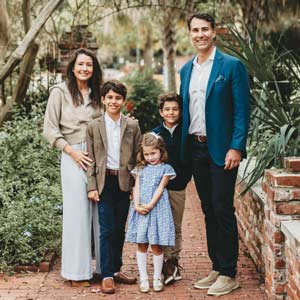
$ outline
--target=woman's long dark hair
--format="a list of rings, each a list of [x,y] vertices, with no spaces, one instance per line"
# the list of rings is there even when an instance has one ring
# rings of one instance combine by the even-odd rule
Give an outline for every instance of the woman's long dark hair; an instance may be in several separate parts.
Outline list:
[[[100,91],[100,87],[102,83],[103,79],[102,72],[100,65],[94,53],[86,48],[80,48],[75,51],[71,59],[68,64],[66,69],[67,85],[72,97],[74,105],[77,106],[83,103],[83,97],[81,93],[78,88],[76,78],[73,71],[76,60],[78,55],[83,54],[88,56],[92,58],[93,64],[93,73],[90,79],[88,79],[88,86],[91,90],[90,96],[92,103],[93,107],[99,107],[101,103],[100,98],[101,96]]]

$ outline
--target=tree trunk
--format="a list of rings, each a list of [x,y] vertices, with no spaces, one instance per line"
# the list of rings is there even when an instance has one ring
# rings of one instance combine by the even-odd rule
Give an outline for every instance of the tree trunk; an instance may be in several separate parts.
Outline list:
[[[16,89],[15,89],[13,97],[2,107],[0,107],[0,126],[9,118],[11,109],[15,103],[20,104],[24,100],[34,65],[38,50],[38,45],[33,42],[45,23],[58,6],[63,0],[51,0],[44,8],[35,20],[21,43],[12,54],[1,71],[0,78],[0,84],[4,84],[4,80],[12,73],[15,67],[19,64],[23,57],[25,54],[25,56],[20,68],[20,75]],[[23,11],[25,30],[29,28],[30,22],[28,11],[28,2],[24,1]]]
[[[7,49],[8,44],[10,35],[9,34],[8,26],[9,24],[9,20],[7,10],[6,1],[4,0],[0,0],[0,68],[4,65]],[[5,96],[3,92],[4,88],[1,88],[0,95],[0,108],[5,105]]]
[[[146,40],[144,46],[144,53],[143,55],[145,67],[152,69],[152,59],[153,55],[152,44],[152,30],[150,26],[147,26],[146,31]]]
[[[163,41],[165,70],[166,70],[165,76],[167,76],[166,84],[167,82],[166,90],[170,92],[176,92],[176,73],[175,64],[176,52],[175,48],[176,44],[176,29],[175,31],[176,24],[175,19],[176,19],[174,10],[168,9],[165,14],[163,20]]]
[[[36,43],[33,43],[28,49],[24,57],[20,66],[20,74],[18,80],[17,86],[14,90],[14,94],[12,100],[13,104],[14,103],[20,104],[23,103],[25,98],[28,87],[30,83],[31,77],[38,51],[39,47]]]
[[[29,47],[24,56],[20,65],[20,71],[18,81],[16,86],[14,90],[12,101],[15,103],[19,104],[23,103],[25,98],[28,87],[30,83],[31,77],[35,63],[35,62],[39,47],[37,43],[32,43]],[[22,10],[23,18],[24,29],[26,33],[27,33],[31,26],[30,8],[31,10],[30,0],[23,0]]]
[[[35,20],[32,25],[30,29],[24,38],[21,43],[17,48],[11,55],[9,59],[1,71],[0,76],[0,84],[2,84],[4,80],[8,77],[17,65],[19,64],[30,45],[33,42],[45,23],[58,6],[64,0],[53,0],[49,1],[42,11]],[[0,123],[1,125],[1,118]]]
[[[30,0],[23,0],[22,7],[22,12],[24,28],[26,33],[30,30],[31,24],[31,20],[30,11],[31,5]]]
[[[7,11],[6,1],[4,0],[0,0],[0,68],[4,61],[6,54],[7,47],[9,39],[9,32],[8,28],[9,22]]]

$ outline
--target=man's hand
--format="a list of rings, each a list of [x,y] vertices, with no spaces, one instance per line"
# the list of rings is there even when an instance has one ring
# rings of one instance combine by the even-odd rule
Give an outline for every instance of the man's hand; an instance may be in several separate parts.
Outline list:
[[[97,190],[93,190],[93,191],[88,192],[88,197],[90,200],[99,202],[100,200],[99,194]]]
[[[225,165],[224,170],[231,170],[239,166],[241,159],[241,152],[239,150],[231,149],[227,152],[225,159]]]

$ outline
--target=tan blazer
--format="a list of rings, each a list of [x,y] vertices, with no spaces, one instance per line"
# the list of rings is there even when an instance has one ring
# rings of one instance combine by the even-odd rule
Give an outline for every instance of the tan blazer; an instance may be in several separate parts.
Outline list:
[[[105,173],[107,162],[107,137],[105,123],[103,115],[89,123],[87,129],[86,142],[87,140],[87,149],[89,156],[93,161],[92,165],[87,169],[88,185],[88,191],[97,190],[100,195],[102,191],[105,181]],[[133,184],[133,178],[129,172],[135,167],[136,159],[140,144],[141,136],[140,127],[139,129],[138,121],[121,115],[120,136],[121,140],[120,147],[120,167],[118,176],[119,186],[122,191],[131,191]]]

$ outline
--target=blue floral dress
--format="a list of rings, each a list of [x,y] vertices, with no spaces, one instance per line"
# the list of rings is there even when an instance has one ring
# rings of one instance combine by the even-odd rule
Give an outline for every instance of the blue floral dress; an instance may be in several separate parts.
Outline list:
[[[175,245],[175,230],[172,213],[169,201],[167,189],[165,188],[161,197],[153,208],[148,214],[144,215],[137,213],[134,209],[134,201],[132,201],[128,221],[128,227],[126,241],[136,243],[149,243],[150,245],[173,246]],[[139,175],[139,189],[140,203],[145,204],[150,202],[164,175],[165,176],[170,176],[172,180],[176,175],[173,167],[168,164],[162,163],[158,165],[148,165],[141,169],[134,169],[132,172],[133,175]]]

